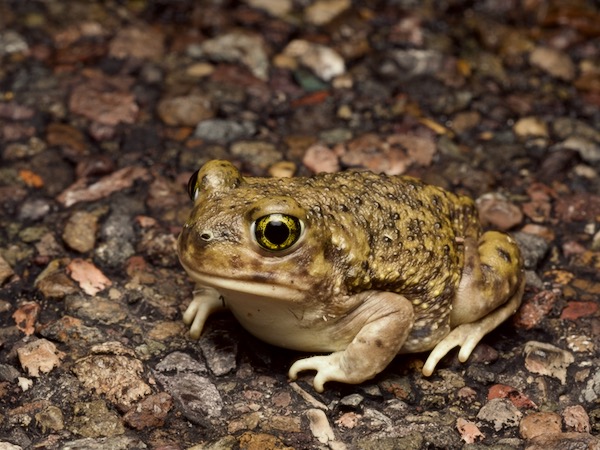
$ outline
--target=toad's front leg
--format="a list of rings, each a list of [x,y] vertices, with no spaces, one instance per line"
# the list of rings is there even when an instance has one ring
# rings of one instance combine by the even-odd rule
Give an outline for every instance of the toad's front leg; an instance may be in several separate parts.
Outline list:
[[[193,298],[190,304],[184,313],[183,318],[184,323],[190,326],[190,336],[195,339],[199,339],[207,318],[212,314],[220,310],[225,309],[223,299],[217,290],[209,287],[197,286],[193,293]]]
[[[313,384],[316,391],[323,392],[325,382],[334,381],[352,384],[358,384],[377,375],[391,362],[405,342],[412,328],[414,315],[412,304],[403,296],[388,292],[370,291],[359,294],[358,301],[359,306],[346,316],[332,325],[332,339],[336,342],[350,342],[345,349],[328,355],[310,357],[294,362],[289,371],[290,379],[295,380],[299,372],[307,370],[317,371]]]

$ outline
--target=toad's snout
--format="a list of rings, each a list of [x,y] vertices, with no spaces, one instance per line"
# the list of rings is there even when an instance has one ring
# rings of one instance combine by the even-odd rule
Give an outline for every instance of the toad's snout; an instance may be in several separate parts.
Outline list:
[[[214,239],[214,232],[208,228],[198,228],[186,223],[183,228],[179,236],[177,248],[180,258],[185,258],[185,256],[192,248],[195,252],[202,251],[206,246],[210,242]]]

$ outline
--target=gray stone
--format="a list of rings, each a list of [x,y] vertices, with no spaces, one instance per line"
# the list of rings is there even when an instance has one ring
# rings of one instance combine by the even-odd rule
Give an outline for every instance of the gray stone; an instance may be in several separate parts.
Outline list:
[[[60,448],[63,450],[115,450],[146,449],[147,445],[143,442],[135,437],[123,436],[117,436],[119,437],[103,438],[98,439],[88,438],[75,440],[64,443]]]
[[[163,385],[165,389],[173,398],[186,418],[195,424],[207,426],[209,420],[220,417],[223,406],[223,401],[218,391],[215,386],[208,378],[191,373],[179,373],[173,376],[168,376],[157,374],[157,380]]]
[[[188,55],[195,58],[199,58],[208,57],[216,61],[224,61],[240,63],[248,67],[254,76],[262,80],[268,80],[269,60],[265,47],[264,39],[260,35],[242,31],[232,31],[204,41],[199,45],[190,45],[187,50]]]
[[[169,372],[173,373],[188,372],[203,374],[207,373],[207,368],[205,364],[193,358],[188,354],[181,352],[172,352],[156,365],[155,370],[158,372],[165,374]]]
[[[73,417],[68,426],[69,431],[87,438],[112,437],[124,434],[125,429],[118,414],[108,409],[106,403],[102,400],[97,400],[90,402],[79,402],[74,405]],[[108,447],[98,447],[102,449]]]
[[[8,30],[0,34],[0,55],[24,52],[28,51],[29,47],[25,38],[16,32],[12,30]]]
[[[0,441],[0,450],[22,450],[22,447],[17,445],[12,444],[8,442]]]
[[[523,414],[507,399],[496,398],[489,401],[482,407],[477,415],[478,419],[491,423],[496,431],[500,430],[507,427],[513,427],[518,426],[520,420]]]
[[[225,330],[212,329],[203,334],[199,342],[201,348],[207,364],[212,373],[217,376],[222,376],[235,370],[237,366],[236,361],[237,352],[238,348],[237,341],[231,338],[230,334]]]
[[[583,137],[577,136],[571,136],[554,147],[561,150],[573,150],[577,151],[583,160],[591,164],[595,164],[600,162],[600,144]]]
[[[121,268],[127,259],[135,253],[134,244],[136,237],[133,217],[137,214],[141,214],[146,208],[133,199],[123,196],[118,201],[114,201],[111,205],[120,205],[113,209],[104,222],[100,230],[100,236],[103,242],[95,248],[95,256],[104,264],[111,268]]]
[[[387,436],[380,434],[370,434],[367,436],[357,439],[354,443],[354,448],[359,448],[363,450],[418,450],[423,448],[424,441],[423,434],[416,432],[414,432],[402,437]]]
[[[362,395],[358,394],[351,394],[341,399],[340,402],[341,405],[347,406],[355,408],[357,407],[363,402],[364,398]]]
[[[572,353],[547,343],[534,341],[530,341],[525,344],[524,352],[525,356],[525,366],[527,370],[533,373],[549,376],[560,380],[563,385],[566,383],[567,369],[574,361],[574,357]]]
[[[390,56],[399,67],[399,70],[406,79],[417,76],[437,74],[441,69],[444,60],[443,56],[440,52],[433,50],[410,49],[404,50],[397,50],[390,52]]]
[[[52,209],[51,204],[48,200],[44,199],[27,199],[19,208],[18,218],[21,220],[31,220],[36,221],[44,218]]]
[[[569,117],[560,117],[552,122],[552,131],[559,139],[566,139],[571,136],[576,136],[600,143],[600,132],[587,123],[577,119]]]
[[[593,402],[597,402],[600,397],[600,369],[597,369],[594,374],[590,377],[582,391],[579,398],[580,402],[587,402],[591,403]]]
[[[278,151],[275,145],[268,142],[256,141],[240,141],[231,145],[231,154],[265,171],[270,166],[281,159],[281,152]]]
[[[5,381],[12,382],[16,381],[19,376],[21,376],[21,374],[17,369],[10,365],[6,364],[0,364],[0,381]]]
[[[256,127],[254,123],[247,121],[241,121],[218,119],[208,119],[210,120],[201,121],[197,126],[194,133],[194,136],[208,141],[223,142],[230,142],[238,139],[250,137],[256,132]]]
[[[549,244],[545,239],[540,236],[528,233],[520,232],[514,232],[512,235],[517,242],[521,250],[525,268],[534,270],[549,250]]]

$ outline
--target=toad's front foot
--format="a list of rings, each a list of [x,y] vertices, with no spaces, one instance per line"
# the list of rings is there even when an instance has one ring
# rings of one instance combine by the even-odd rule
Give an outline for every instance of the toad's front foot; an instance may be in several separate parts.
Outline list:
[[[194,292],[194,296],[190,304],[184,313],[183,318],[184,323],[190,326],[190,336],[195,339],[199,339],[208,316],[220,310],[224,309],[224,305],[223,300],[218,291],[212,288],[198,286]]]

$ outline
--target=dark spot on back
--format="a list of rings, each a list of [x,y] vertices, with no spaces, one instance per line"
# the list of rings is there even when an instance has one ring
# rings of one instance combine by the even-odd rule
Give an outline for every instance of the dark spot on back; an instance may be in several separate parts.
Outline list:
[[[501,247],[497,247],[496,250],[499,256],[503,259],[508,263],[510,264],[512,261],[511,255]]]

